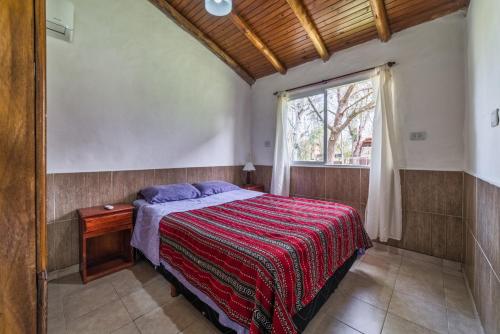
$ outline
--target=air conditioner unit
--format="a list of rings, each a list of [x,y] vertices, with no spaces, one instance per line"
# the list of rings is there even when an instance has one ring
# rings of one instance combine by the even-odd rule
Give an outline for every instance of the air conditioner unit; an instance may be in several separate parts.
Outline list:
[[[73,38],[74,20],[74,7],[73,3],[67,0],[47,0],[46,15],[46,21],[47,35],[70,42],[71,42]]]

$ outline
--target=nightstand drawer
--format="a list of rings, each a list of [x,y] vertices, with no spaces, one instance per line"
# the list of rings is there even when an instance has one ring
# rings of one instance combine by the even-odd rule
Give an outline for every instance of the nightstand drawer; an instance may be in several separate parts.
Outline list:
[[[88,218],[84,220],[85,226],[84,232],[90,232],[98,230],[106,229],[123,225],[132,224],[132,216],[133,216],[132,212],[125,212],[121,213],[118,213],[110,215],[92,218]]]

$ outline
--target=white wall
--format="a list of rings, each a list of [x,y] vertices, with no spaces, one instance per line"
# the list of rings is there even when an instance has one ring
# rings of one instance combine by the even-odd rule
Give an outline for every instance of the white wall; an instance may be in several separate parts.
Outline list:
[[[393,60],[399,63],[393,70],[397,84],[398,110],[403,118],[401,126],[405,149],[404,166],[408,168],[456,170],[463,170],[464,74],[464,48],[465,19],[461,12],[395,34],[389,43],[373,41],[334,54],[329,62],[314,61],[289,70],[286,76],[277,74],[258,80],[252,89],[231,70],[202,45],[172,22],[146,0],[72,0],[75,4],[75,31],[73,44],[48,37],[48,173],[242,164],[252,149],[256,164],[272,164],[273,147],[263,147],[266,140],[274,141],[275,119],[275,91],[354,71]],[[471,170],[493,169],[488,160],[500,157],[482,153],[477,166],[469,164]],[[409,142],[409,131],[428,131],[428,140],[423,142]],[[480,28],[469,29],[469,35],[491,23],[472,18],[468,20]],[[489,114],[483,110],[482,119],[489,120]],[[476,42],[487,42],[480,35]],[[477,152],[475,141],[468,139]],[[478,105],[484,97],[474,99]]]
[[[254,159],[257,164],[272,164],[274,147],[266,148],[263,143],[268,140],[274,143],[275,127],[275,107],[276,99],[272,92],[348,73],[384,63],[394,59],[398,64],[394,69],[394,76],[396,83],[397,110],[402,117],[401,125],[405,153],[403,166],[415,169],[450,170],[463,170],[463,152],[464,92],[465,88],[464,77],[464,45],[465,23],[464,14],[460,12],[406,30],[396,34],[385,44],[375,40],[334,54],[329,62],[314,61],[289,70],[285,76],[275,74],[257,81],[253,89],[253,102],[254,106],[252,139]],[[409,142],[410,131],[427,131],[428,140],[419,142]]]
[[[467,59],[468,81],[468,100],[465,126],[466,140],[466,170],[472,174],[486,181],[500,186],[500,127],[490,128],[490,113],[497,108],[500,108],[500,58],[499,54],[500,40],[500,0],[476,0],[471,2],[467,20]]]
[[[75,7],[75,30],[73,43],[67,43],[48,36],[48,172],[68,172],[224,165],[242,164],[250,151],[250,87],[207,49],[166,17],[146,0],[73,0]]]

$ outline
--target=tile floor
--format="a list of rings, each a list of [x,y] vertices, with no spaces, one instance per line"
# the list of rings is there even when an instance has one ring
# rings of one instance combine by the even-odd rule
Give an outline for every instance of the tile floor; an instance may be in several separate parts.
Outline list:
[[[462,333],[467,334],[482,333],[482,329],[475,315],[475,310],[467,289],[459,264],[378,244],[358,260],[335,292],[307,327],[305,334],[320,333],[367,333],[405,333]],[[181,296],[176,298],[170,297],[169,283],[146,262],[140,262],[133,267],[82,286],[78,273],[49,282],[49,333],[153,333],[176,334],[217,333],[217,329]]]

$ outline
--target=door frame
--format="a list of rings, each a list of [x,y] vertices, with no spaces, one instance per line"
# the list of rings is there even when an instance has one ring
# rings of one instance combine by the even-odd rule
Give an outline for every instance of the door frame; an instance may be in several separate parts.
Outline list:
[[[47,302],[48,292],[47,285],[48,281],[47,268],[48,253],[47,248],[46,200],[46,0],[34,0],[34,16],[35,44],[34,48],[35,52],[35,153],[35,165],[36,170],[35,174],[36,226],[36,245],[37,289],[37,333],[42,334],[47,333],[47,316],[48,308]]]

